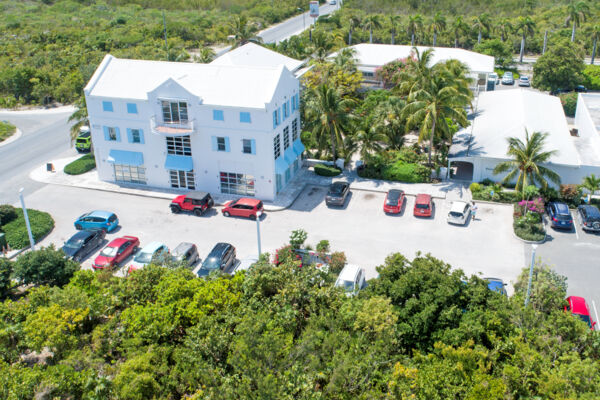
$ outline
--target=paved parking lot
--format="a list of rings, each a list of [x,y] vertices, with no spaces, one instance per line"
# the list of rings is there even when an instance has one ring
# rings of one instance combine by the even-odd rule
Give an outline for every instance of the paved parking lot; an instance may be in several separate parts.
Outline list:
[[[386,194],[360,191],[354,191],[343,208],[330,208],[325,205],[324,198],[327,188],[314,186],[306,189],[289,210],[266,213],[261,222],[262,250],[271,253],[286,243],[292,230],[302,228],[308,232],[308,243],[314,245],[323,238],[330,241],[332,249],[345,252],[349,262],[363,266],[369,277],[376,276],[375,267],[383,262],[386,256],[393,252],[399,252],[411,258],[419,251],[431,254],[470,274],[480,272],[485,276],[499,277],[507,281],[513,280],[526,262],[522,243],[513,237],[511,230],[511,207],[479,204],[478,219],[464,227],[448,225],[445,218],[450,204],[442,200],[435,200],[435,216],[430,219],[419,219],[411,215],[415,197],[408,197],[404,212],[396,216],[385,215],[381,209]],[[40,245],[54,243],[59,246],[74,233],[73,220],[86,211],[104,209],[117,212],[121,227],[107,235],[107,241],[122,235],[139,236],[142,246],[153,240],[162,241],[173,249],[179,242],[188,241],[197,244],[201,258],[205,257],[217,241],[231,242],[237,249],[238,259],[257,255],[256,222],[238,218],[224,218],[217,209],[200,218],[190,214],[171,214],[168,207],[170,201],[136,196],[49,185],[25,198],[29,207],[51,212],[56,222],[56,228]],[[95,255],[83,261],[88,269]]]

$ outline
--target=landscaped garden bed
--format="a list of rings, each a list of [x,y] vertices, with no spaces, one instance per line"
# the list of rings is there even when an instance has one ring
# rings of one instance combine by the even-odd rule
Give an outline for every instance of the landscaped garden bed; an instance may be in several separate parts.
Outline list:
[[[471,191],[473,200],[488,201],[503,203],[513,203],[521,199],[521,194],[514,191],[505,191],[503,187],[499,184],[494,184],[472,183],[469,187]]]
[[[14,250],[24,248],[30,244],[25,220],[22,209],[13,207],[9,205],[0,205],[0,231],[5,234],[8,246]],[[36,242],[40,240],[48,234],[54,228],[54,219],[47,213],[42,211],[31,209],[27,210],[34,241]]]
[[[544,240],[546,236],[545,228],[543,223],[544,203],[542,198],[537,198],[531,201],[524,200],[514,205],[513,222],[513,227],[515,235],[524,240],[534,242],[540,242]]]
[[[424,165],[424,156],[417,153],[412,149],[405,148],[399,151],[386,151],[376,155],[368,157],[364,165],[357,170],[358,175],[365,178],[378,179],[411,183],[421,183],[430,182],[431,178],[431,169]]]
[[[64,167],[64,173],[71,175],[77,175],[85,173],[95,168],[96,166],[94,155],[90,153],[83,156],[72,162],[68,164]]]
[[[342,171],[338,168],[337,167],[325,164],[316,164],[314,167],[314,171],[317,175],[329,177],[340,175]]]
[[[7,139],[15,133],[16,129],[16,127],[8,122],[0,121],[0,142],[1,142],[6,139]]]

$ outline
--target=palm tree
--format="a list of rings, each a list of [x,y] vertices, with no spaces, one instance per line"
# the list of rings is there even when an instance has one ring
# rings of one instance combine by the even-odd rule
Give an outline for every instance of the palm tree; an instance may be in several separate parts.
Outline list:
[[[591,174],[591,175],[585,177],[581,185],[580,184],[581,187],[586,189],[593,195],[596,191],[600,190],[600,177],[596,178],[595,174]]]
[[[450,84],[448,74],[445,73],[443,69],[438,69],[432,76],[430,85],[428,89],[419,89],[411,93],[408,97],[408,103],[403,110],[402,114],[406,119],[406,125],[407,129],[419,127],[420,136],[418,140],[424,140],[429,135],[428,163],[431,165],[432,159],[432,151],[436,134],[439,137],[451,137],[448,121],[451,121],[461,126],[466,126],[468,123],[464,107],[469,101],[467,97]]]
[[[459,39],[460,35],[465,33],[468,29],[467,25],[463,20],[462,16],[458,15],[452,23],[452,31],[454,35],[455,39],[455,48],[459,47]]]
[[[400,22],[400,16],[398,15],[390,15],[388,19],[389,20],[391,37],[391,44],[394,45],[395,43],[395,39],[396,29]]]
[[[373,125],[376,130],[383,133],[385,135],[388,148],[395,150],[399,150],[402,148],[404,141],[405,125],[406,121],[402,116],[402,111],[406,104],[405,100],[401,97],[397,96],[390,96],[388,99],[378,104],[374,111],[374,116]]]
[[[409,57],[405,68],[400,75],[400,85],[397,86],[398,93],[402,95],[407,95],[419,89],[428,89],[432,79],[432,70],[431,65],[434,52],[432,48],[427,49],[420,54],[419,50],[414,46],[411,52],[412,57]]]
[[[519,62],[522,63],[523,61],[523,57],[525,49],[526,41],[526,37],[534,35],[536,23],[528,16],[524,17],[523,16],[519,16],[516,23],[514,28],[516,32],[520,31],[522,35],[521,42],[520,54],[520,58]]]
[[[432,31],[433,35],[433,46],[435,47],[437,44],[437,37],[438,33],[443,32],[446,28],[447,25],[445,16],[443,15],[439,12],[437,12],[433,17],[431,21],[429,26],[429,30]]]
[[[416,37],[418,31],[422,29],[423,25],[423,17],[419,14],[415,14],[417,15],[412,15],[408,17],[408,20],[407,31],[411,38],[411,46],[415,46],[415,35]]]
[[[249,42],[258,43],[262,43],[262,38],[254,34],[258,31],[258,24],[253,22],[249,22],[244,14],[233,18],[229,25],[230,30],[233,40],[232,49],[243,45]]]
[[[521,192],[524,197],[524,188],[531,184],[537,184],[546,189],[548,183],[546,177],[556,184],[560,184],[560,176],[553,171],[541,165],[548,162],[552,156],[558,154],[557,150],[548,151],[544,151],[545,143],[548,133],[535,132],[530,136],[526,128],[525,131],[525,144],[518,138],[514,137],[508,138],[508,148],[507,155],[512,156],[512,160],[502,162],[496,165],[493,172],[497,174],[509,171],[501,182],[507,183],[512,182],[516,177],[516,190]]]
[[[356,62],[355,58],[356,52],[356,48],[347,47],[340,50],[334,59],[333,63],[343,70],[349,72],[356,72]]]
[[[363,27],[365,30],[369,30],[370,39],[370,43],[373,43],[373,29],[377,29],[382,27],[380,16],[376,14],[370,14],[365,18],[364,22]]]
[[[571,0],[567,7],[567,13],[568,15],[565,21],[566,26],[570,21],[572,24],[571,42],[574,42],[575,36],[576,26],[578,26],[583,22],[585,22],[587,15],[590,11],[589,7],[584,1],[580,1],[576,3],[572,0]]]
[[[474,79],[469,77],[470,71],[468,66],[459,60],[452,59],[446,61],[443,63],[436,64],[435,69],[442,68],[446,70],[444,72],[448,74],[448,80],[456,89],[459,92],[467,97],[470,103],[474,99],[474,94],[470,89]]]
[[[330,34],[321,30],[317,30],[312,36],[312,41],[310,46],[311,58],[318,62],[324,62],[333,49],[335,45],[333,38]]]
[[[361,26],[361,19],[357,16],[352,14],[349,18],[349,25],[348,44],[352,46],[352,37],[353,31],[357,28]]]
[[[312,89],[305,106],[305,118],[304,118],[306,130],[311,132],[313,136],[319,144],[319,151],[324,150],[328,140],[331,147],[331,154],[335,160],[338,154],[337,149],[339,145],[343,143],[344,137],[350,132],[351,122],[351,116],[350,111],[354,101],[342,97],[339,92],[325,83],[320,85],[314,89]]]
[[[491,24],[491,20],[489,14],[485,13],[481,14],[481,15],[474,17],[473,28],[474,29],[478,30],[478,44],[481,44],[482,34],[483,31],[488,32],[490,31]]]
[[[200,63],[210,63],[215,58],[216,54],[214,50],[210,47],[204,47],[202,48],[201,48],[198,54],[193,57],[194,61]]]
[[[594,65],[595,55],[596,57],[597,44],[598,40],[600,37],[600,24],[597,24],[592,27],[592,31],[593,47],[591,58],[591,65]]]
[[[83,126],[89,125],[87,108],[85,98],[83,95],[76,100],[74,104],[76,110],[68,117],[68,122],[75,122],[70,129],[70,133],[71,145],[74,143],[78,135],[79,135],[80,129]]]
[[[509,19],[505,18],[502,18],[498,23],[496,27],[496,30],[501,33],[501,38],[502,42],[504,42],[507,36],[513,31],[513,27]]]
[[[371,153],[377,153],[381,151],[383,147],[381,143],[386,140],[386,136],[379,132],[372,123],[372,118],[364,118],[361,125],[355,133],[356,138],[360,151],[360,156],[363,161],[366,161]]]

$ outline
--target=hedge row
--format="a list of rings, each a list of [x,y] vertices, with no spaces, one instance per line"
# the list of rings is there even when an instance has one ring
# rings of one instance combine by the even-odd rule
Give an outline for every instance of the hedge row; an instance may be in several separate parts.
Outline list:
[[[317,175],[329,177],[334,176],[340,175],[342,171],[338,168],[334,166],[330,166],[325,164],[316,164],[314,167],[314,171]]]
[[[25,221],[22,209],[19,208],[15,210],[17,214],[17,218],[5,224],[1,227],[6,236],[7,242],[11,249],[20,249],[29,245],[29,239]],[[54,225],[54,220],[48,213],[32,209],[28,209],[28,215],[33,236],[35,243],[39,241],[53,229]]]
[[[95,168],[96,166],[94,155],[90,153],[85,155],[74,161],[68,164],[64,168],[64,173],[71,175],[77,175],[85,173]]]

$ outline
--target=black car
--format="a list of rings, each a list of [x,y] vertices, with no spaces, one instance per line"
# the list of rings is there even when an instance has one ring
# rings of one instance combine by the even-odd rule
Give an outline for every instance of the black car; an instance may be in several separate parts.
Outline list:
[[[580,205],[578,208],[578,212],[581,225],[582,229],[587,231],[600,232],[600,210],[596,207],[592,205]]]
[[[340,181],[336,181],[338,182],[333,182],[330,186],[326,196],[326,205],[331,206],[333,205],[338,206],[343,206],[346,200],[346,198],[350,192],[349,187],[350,189],[349,183]]]
[[[63,245],[62,249],[68,259],[72,259],[75,261],[80,261],[103,245],[106,231],[102,229],[96,230],[83,230],[76,233]]]
[[[203,262],[196,274],[200,277],[204,277],[217,270],[224,272],[228,272],[234,267],[236,259],[236,251],[234,246],[228,243],[221,242],[216,244]]]
[[[573,222],[571,214],[567,204],[560,202],[550,202],[547,206],[547,212],[550,219],[550,223],[553,228],[567,229],[571,230],[573,226]]]

